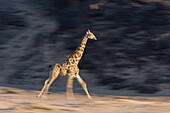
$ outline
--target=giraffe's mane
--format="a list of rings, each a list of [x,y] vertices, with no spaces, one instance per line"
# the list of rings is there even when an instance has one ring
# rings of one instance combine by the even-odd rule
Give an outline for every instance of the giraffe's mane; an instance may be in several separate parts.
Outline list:
[[[75,51],[71,54],[67,56],[69,57],[66,58],[68,58],[75,54],[78,49],[78,47],[81,45],[79,44],[76,49],[77,50],[73,50]],[[84,35],[81,40],[80,42],[82,42],[82,41],[86,35]]]

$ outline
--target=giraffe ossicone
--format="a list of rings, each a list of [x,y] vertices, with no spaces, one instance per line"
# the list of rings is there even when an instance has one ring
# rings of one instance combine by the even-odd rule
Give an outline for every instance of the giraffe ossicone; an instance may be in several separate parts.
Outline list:
[[[67,60],[63,63],[58,64],[58,63],[53,66],[50,65],[49,68],[50,70],[49,77],[45,82],[43,87],[41,91],[37,97],[40,97],[46,93],[48,93],[49,88],[53,82],[59,75],[62,76],[66,76],[68,77],[67,84],[67,92],[66,90],[67,97],[68,99],[72,99],[74,98],[73,89],[73,79],[76,78],[81,85],[84,90],[86,93],[88,98],[91,99],[92,99],[87,89],[87,85],[86,84],[81,77],[80,78],[78,64],[82,56],[88,39],[92,39],[97,40],[97,39],[94,34],[89,31],[91,30],[88,30],[85,35],[82,39],[80,43],[76,49],[72,54],[68,56]]]

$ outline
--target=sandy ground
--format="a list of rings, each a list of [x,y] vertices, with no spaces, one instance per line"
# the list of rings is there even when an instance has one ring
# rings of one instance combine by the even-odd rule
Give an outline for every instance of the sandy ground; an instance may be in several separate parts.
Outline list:
[[[88,100],[86,96],[85,95],[76,93],[75,95],[76,99],[74,100],[69,100],[65,99],[65,93],[49,93],[48,98],[35,98],[39,91],[27,90],[25,90],[16,88],[0,86],[0,113],[38,113],[42,112],[49,113],[57,112],[58,113],[74,113],[78,112],[85,113],[170,113],[170,97],[168,96],[137,96],[122,96],[106,95],[100,94],[102,95],[92,94],[93,100]]]

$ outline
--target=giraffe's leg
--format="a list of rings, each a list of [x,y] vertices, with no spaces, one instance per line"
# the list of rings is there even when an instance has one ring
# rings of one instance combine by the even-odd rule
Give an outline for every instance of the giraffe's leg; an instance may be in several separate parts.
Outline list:
[[[43,87],[41,91],[37,96],[37,97],[41,97],[41,96],[46,88],[47,86],[48,81],[49,83],[49,77],[45,82]]]
[[[48,94],[49,87],[50,87],[53,82],[57,77],[52,78],[50,79],[48,84],[46,88],[45,89],[44,94]]]
[[[37,97],[41,97],[44,93],[48,93],[48,90],[53,81],[58,77],[59,73],[59,71],[55,71],[57,70],[50,72],[50,75],[48,79],[46,80],[44,85],[41,91]]]
[[[88,97],[88,98],[92,100],[92,99],[87,89],[87,85],[86,84],[78,74],[77,77],[76,77],[78,81],[81,85],[86,93]]]
[[[74,77],[70,76],[68,76],[67,87],[66,95],[67,99],[74,99],[73,88],[73,81]]]

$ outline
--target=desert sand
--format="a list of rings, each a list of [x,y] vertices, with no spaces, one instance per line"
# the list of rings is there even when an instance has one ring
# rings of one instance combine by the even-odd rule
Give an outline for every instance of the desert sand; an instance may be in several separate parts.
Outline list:
[[[74,113],[78,112],[85,113],[169,113],[170,111],[170,100],[169,102],[170,97],[166,96],[120,96],[112,95],[96,94],[92,94],[93,99],[92,101],[87,99],[87,97],[83,94],[79,93],[75,93],[75,100],[67,100],[65,97],[65,92],[61,92],[57,93],[51,92],[49,93],[47,98],[37,98],[36,95],[40,92],[37,90],[27,90],[11,87],[1,86],[0,89],[0,113],[38,113],[42,112],[49,113]]]

